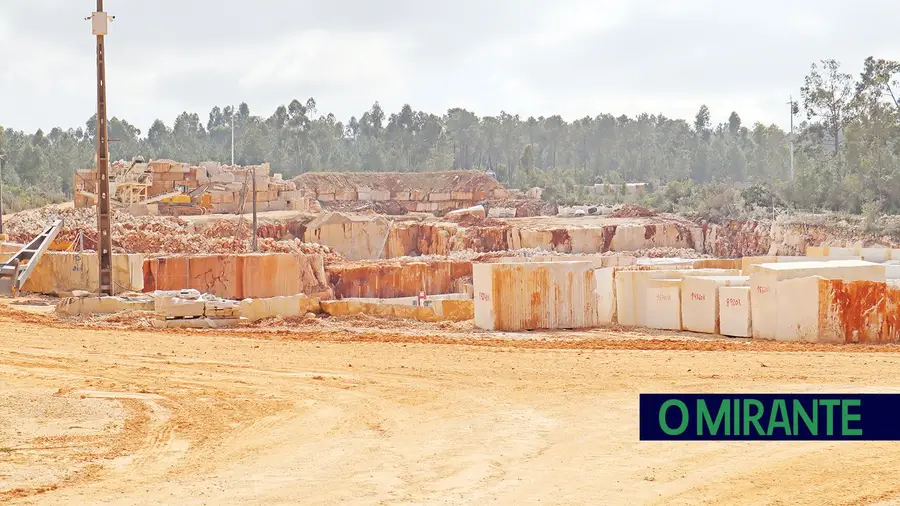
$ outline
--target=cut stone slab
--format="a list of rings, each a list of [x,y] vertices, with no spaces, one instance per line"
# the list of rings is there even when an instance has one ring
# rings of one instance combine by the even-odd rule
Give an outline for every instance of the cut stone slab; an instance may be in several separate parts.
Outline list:
[[[201,317],[203,318],[179,319],[155,319],[152,324],[156,328],[170,328],[193,329],[209,329],[234,327],[247,319],[241,318],[211,318]]]
[[[61,299],[56,307],[56,312],[61,314],[74,315],[108,314],[131,310],[153,311],[154,307],[154,301],[148,297],[135,299],[111,296],[111,297],[106,296],[102,297],[69,297]]]
[[[309,312],[320,310],[318,301],[303,294],[297,294],[299,295],[264,298],[245,299],[240,302],[240,309],[241,315],[252,321],[278,316],[283,317],[292,317],[301,316]]]
[[[205,302],[200,300],[188,300],[175,297],[156,297],[155,302],[154,309],[160,316],[168,318],[200,317],[204,316],[205,308]]]

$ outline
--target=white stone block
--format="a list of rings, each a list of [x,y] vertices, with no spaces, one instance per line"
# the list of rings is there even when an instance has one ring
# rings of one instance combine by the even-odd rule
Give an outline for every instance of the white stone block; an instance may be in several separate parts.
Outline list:
[[[154,310],[160,315],[169,318],[202,317],[205,311],[205,302],[201,300],[191,300],[181,299],[177,297],[168,297],[164,296],[155,298]]]
[[[650,280],[645,296],[647,311],[646,326],[650,328],[669,330],[682,330],[681,313],[681,291],[682,279],[663,279]]]
[[[684,330],[703,333],[716,334],[720,333],[719,324],[719,291],[722,286],[745,286],[749,284],[749,276],[710,276],[708,277],[685,277],[682,292],[682,323]]]
[[[752,337],[751,307],[750,305],[751,291],[750,286],[719,286],[719,317],[720,333],[725,336],[738,337]]]
[[[878,263],[882,263],[891,259],[891,248],[884,248],[874,247],[872,248],[862,248],[860,254],[863,260]]]
[[[666,270],[666,267],[661,265],[654,268],[645,267],[639,270],[622,269],[615,272],[617,315],[618,323],[627,326],[647,326],[647,309],[645,296],[650,280],[667,278],[672,279],[679,279],[689,276],[734,276],[739,275],[738,269],[708,269]]]
[[[614,273],[615,275],[615,268],[611,267],[595,269],[594,277],[596,285],[595,292],[597,299],[598,325],[610,325],[616,323],[616,299]]]
[[[216,174],[212,174],[210,171],[210,182],[217,183],[226,184],[235,182],[235,175],[229,172],[224,172]]]

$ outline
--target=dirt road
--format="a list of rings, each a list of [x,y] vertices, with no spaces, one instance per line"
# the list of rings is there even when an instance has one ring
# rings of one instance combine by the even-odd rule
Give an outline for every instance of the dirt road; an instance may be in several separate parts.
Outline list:
[[[5,311],[0,318],[0,502],[39,504],[415,504],[886,504],[900,497],[900,447],[891,443],[824,444],[820,443],[642,443],[637,440],[637,393],[657,391],[895,391],[900,389],[900,355],[892,353],[845,353],[827,349],[802,352],[609,349],[539,349],[511,340],[498,347],[418,343],[384,331],[378,339],[310,336],[167,332],[70,328]]]

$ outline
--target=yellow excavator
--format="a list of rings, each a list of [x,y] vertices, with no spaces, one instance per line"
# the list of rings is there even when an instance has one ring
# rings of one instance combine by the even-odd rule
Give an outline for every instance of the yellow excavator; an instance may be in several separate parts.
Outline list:
[[[160,215],[178,216],[193,215],[201,215],[208,214],[212,208],[211,197],[207,190],[208,185],[204,185],[192,190],[186,186],[180,186],[181,193],[164,197],[158,201],[158,209]]]

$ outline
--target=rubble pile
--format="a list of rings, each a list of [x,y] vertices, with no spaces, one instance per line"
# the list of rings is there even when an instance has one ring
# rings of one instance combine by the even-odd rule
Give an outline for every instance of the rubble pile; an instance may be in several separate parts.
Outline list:
[[[114,253],[183,254],[222,254],[245,253],[251,251],[251,231],[249,222],[218,220],[205,227],[200,233],[194,232],[187,222],[180,218],[168,216],[134,216],[124,211],[113,211],[112,236]],[[50,223],[56,220],[63,220],[63,227],[56,239],[57,243],[70,243],[73,249],[78,248],[79,236],[85,250],[95,250],[97,243],[97,231],[96,214],[92,208],[70,208],[47,207],[18,213],[8,219],[5,227],[11,241],[25,244],[37,235]],[[281,241],[270,238],[260,238],[258,244],[260,252],[271,252],[313,254],[323,254],[328,261],[339,261],[343,258],[332,248],[295,239]]]
[[[611,217],[618,218],[652,217],[656,216],[660,213],[646,207],[632,204],[626,204],[610,214]]]
[[[518,218],[540,216],[550,216],[558,214],[558,205],[538,199],[530,198],[503,198],[490,200],[490,208],[511,210],[512,212],[508,214],[501,212],[496,212],[490,213],[494,216],[511,217]]]

